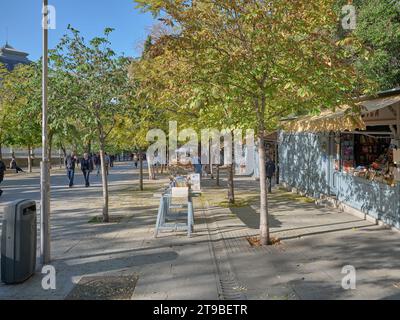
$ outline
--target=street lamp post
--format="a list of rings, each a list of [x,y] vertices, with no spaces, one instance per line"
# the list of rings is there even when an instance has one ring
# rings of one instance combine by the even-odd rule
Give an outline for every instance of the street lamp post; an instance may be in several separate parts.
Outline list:
[[[43,42],[42,62],[43,63],[42,70],[42,151],[41,174],[41,203],[40,228],[41,242],[40,251],[41,263],[44,265],[50,263],[50,174],[49,170],[48,147],[47,122],[47,110],[48,100],[47,96],[48,94],[47,90],[48,68],[48,0],[43,0],[43,5],[42,12],[43,16],[42,27],[42,38]]]

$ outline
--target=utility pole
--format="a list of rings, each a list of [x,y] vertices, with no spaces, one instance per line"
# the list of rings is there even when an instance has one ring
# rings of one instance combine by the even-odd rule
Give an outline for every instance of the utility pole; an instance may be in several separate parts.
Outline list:
[[[42,12],[43,16],[42,21],[42,64],[43,62],[42,71],[42,151],[41,174],[41,204],[40,227],[41,243],[40,252],[41,262],[44,266],[50,262],[50,176],[49,167],[48,150],[47,119],[48,95],[47,87],[48,81],[48,4],[48,0],[43,0],[43,5]]]

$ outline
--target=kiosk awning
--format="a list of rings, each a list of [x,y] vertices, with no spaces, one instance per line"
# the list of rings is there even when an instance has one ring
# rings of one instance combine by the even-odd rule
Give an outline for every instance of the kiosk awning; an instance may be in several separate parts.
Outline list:
[[[342,107],[334,111],[326,110],[315,116],[307,116],[293,120],[284,122],[283,125],[284,130],[295,132],[313,132],[346,131],[346,130],[353,131],[357,129],[364,130],[366,127],[360,112],[355,111],[350,107]]]
[[[298,132],[313,132],[346,131],[365,130],[367,124],[371,125],[373,119],[375,124],[377,120],[372,117],[380,116],[382,121],[388,124],[394,124],[393,122],[396,118],[396,113],[400,108],[400,94],[391,96],[372,99],[359,102],[357,105],[360,109],[343,106],[335,110],[337,111],[327,110],[323,111],[318,115],[310,116],[306,116],[295,119],[281,122],[283,129],[287,131]],[[390,112],[390,120],[388,116],[384,117],[381,116]],[[399,106],[396,111],[393,107],[397,105]],[[381,115],[375,112],[382,110]]]
[[[379,110],[387,107],[392,106],[400,102],[400,94],[398,94],[398,95],[370,100],[360,102],[359,104],[363,107],[363,111],[367,112],[371,112]]]

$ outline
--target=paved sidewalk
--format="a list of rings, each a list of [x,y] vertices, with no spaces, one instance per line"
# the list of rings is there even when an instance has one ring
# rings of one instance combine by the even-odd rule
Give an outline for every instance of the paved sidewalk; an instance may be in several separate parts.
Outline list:
[[[259,215],[259,204],[256,196],[257,182],[244,178],[238,178],[236,182],[237,198],[250,201],[250,206],[238,208],[221,208],[218,204],[224,195],[225,191],[215,187],[209,188],[203,200],[209,205],[208,215],[217,219],[218,232],[222,234],[231,265],[238,285],[247,299],[400,299],[400,233],[370,223],[348,214],[328,208],[316,207],[314,203],[308,199],[280,190],[275,190],[269,197],[271,236],[280,239],[282,243],[267,247],[252,247],[246,238],[258,235]],[[344,276],[341,272],[345,265],[353,265],[356,269],[356,290],[343,290],[341,283]]]
[[[317,207],[307,199],[277,189],[270,197],[270,220],[272,236],[282,239],[280,244],[266,247],[252,247],[246,238],[258,235],[259,212],[258,197],[258,184],[250,178],[236,177],[236,196],[244,207],[226,208],[222,202],[226,199],[226,187],[216,187],[214,180],[204,180],[204,195],[195,200],[195,235],[190,239],[183,233],[162,233],[156,240],[153,235],[159,199],[153,196],[168,179],[146,182],[144,193],[137,190],[137,171],[132,168],[132,164],[118,164],[110,173],[110,214],[118,221],[110,224],[88,223],[92,218],[101,215],[101,182],[99,177],[92,177],[92,188],[83,188],[83,179],[78,172],[76,189],[67,189],[65,174],[55,172],[52,177],[52,263],[57,271],[57,289],[53,291],[44,291],[41,286],[42,276],[39,271],[24,284],[13,286],[0,285],[0,299],[66,299],[78,284],[90,282],[94,275],[105,281],[111,276],[117,276],[120,280],[127,275],[133,281],[127,299],[300,299],[400,299],[400,233],[385,229],[353,216],[330,209]],[[0,219],[4,202],[20,198],[40,199],[38,174],[9,177],[2,186],[5,192],[0,204]],[[348,291],[341,289],[342,269],[346,265],[353,265],[357,271],[357,289]],[[115,284],[115,294],[111,293],[111,297],[121,297],[121,288]]]
[[[102,224],[88,223],[89,219],[101,215],[101,193],[100,178],[94,177],[92,183],[93,187],[88,189],[78,186],[83,184],[82,176],[77,177],[77,187],[71,190],[61,185],[65,179],[64,175],[53,175],[52,212],[52,264],[57,270],[57,289],[53,291],[44,291],[41,286],[42,276],[39,271],[30,279],[23,284],[12,286],[0,285],[0,299],[64,299],[83,277],[96,276],[134,275],[138,278],[132,299],[217,299],[218,295],[212,258],[209,245],[207,228],[202,223],[196,224],[196,235],[189,240],[184,234],[161,234],[159,238],[154,239],[154,230],[159,200],[152,195],[168,180],[159,180],[152,182],[146,182],[144,192],[137,191],[137,171],[124,165],[115,167],[110,173],[110,212],[113,217],[123,217],[119,223]],[[5,199],[10,201],[18,197],[39,199],[38,188],[39,178],[34,176],[25,177],[21,175],[4,185]],[[202,214],[202,210],[197,210],[195,215]],[[11,192],[19,193],[11,196]],[[202,219],[196,215],[197,220]]]

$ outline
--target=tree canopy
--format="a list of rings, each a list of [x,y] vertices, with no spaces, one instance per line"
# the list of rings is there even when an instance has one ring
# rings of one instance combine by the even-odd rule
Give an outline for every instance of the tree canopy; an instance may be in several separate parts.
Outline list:
[[[138,0],[138,5],[161,19],[171,32],[153,40],[153,47],[142,64],[146,74],[143,79],[159,107],[172,109],[184,116],[190,112],[198,115],[198,123],[212,126],[216,123],[231,128],[238,126],[256,129],[259,137],[261,208],[260,223],[262,244],[269,242],[267,211],[267,203],[264,166],[265,161],[264,138],[267,131],[276,129],[280,118],[292,114],[316,112],[326,108],[334,108],[342,104],[352,104],[352,97],[363,92],[363,82],[350,60],[345,44],[338,41],[336,32],[340,17],[335,8],[336,1],[325,0],[311,1],[307,0],[291,1],[276,0],[268,2],[252,1],[188,1]]]

